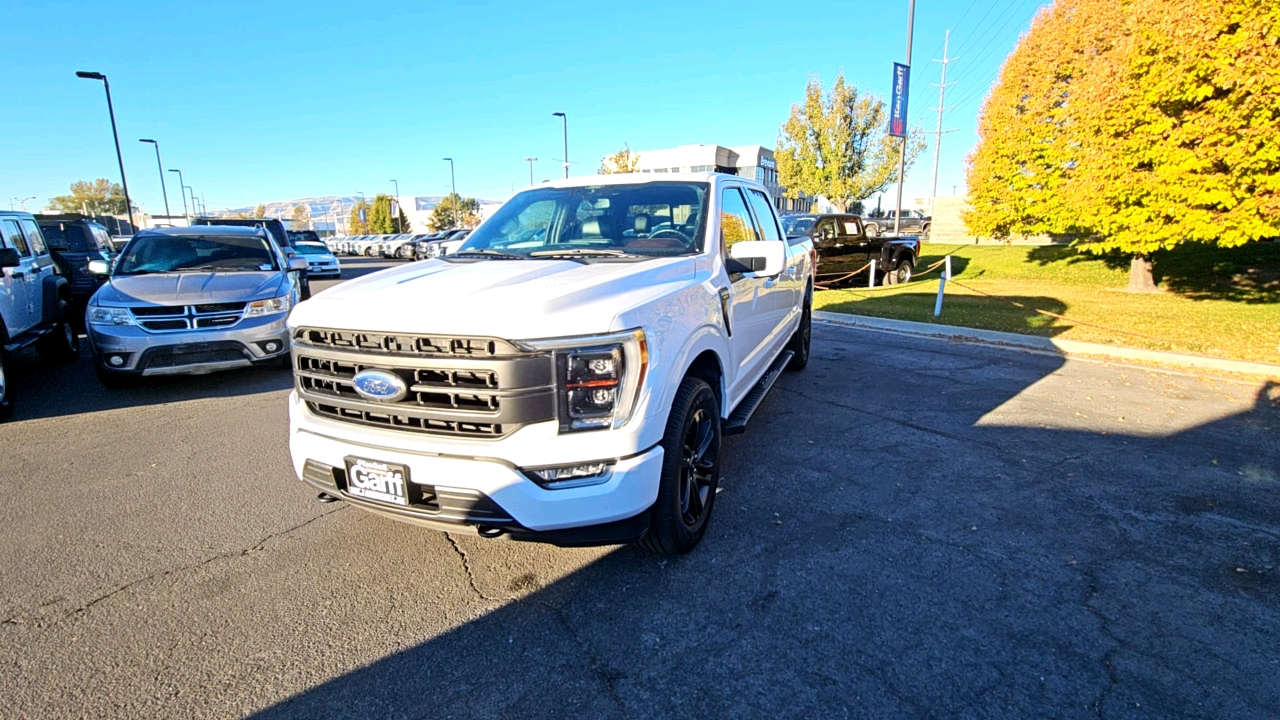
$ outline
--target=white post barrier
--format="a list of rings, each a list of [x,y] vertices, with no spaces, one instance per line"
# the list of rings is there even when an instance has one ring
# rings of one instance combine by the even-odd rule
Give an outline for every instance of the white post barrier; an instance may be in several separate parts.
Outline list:
[[[940,277],[938,292],[935,304],[934,317],[940,317],[942,306],[946,282],[951,276],[951,269],[950,254],[944,258],[945,264],[944,272]]]
[[[876,268],[876,260],[870,260],[870,268],[868,288],[873,290],[875,286]]]

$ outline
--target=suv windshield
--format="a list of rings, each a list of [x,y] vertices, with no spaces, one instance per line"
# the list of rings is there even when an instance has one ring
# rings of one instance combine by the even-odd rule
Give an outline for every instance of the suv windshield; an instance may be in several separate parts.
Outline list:
[[[489,220],[472,232],[453,257],[528,258],[564,256],[581,257],[663,257],[700,253],[707,183],[658,182],[653,183],[560,188],[541,188],[522,192],[511,199]]]
[[[321,244],[306,242],[301,242],[296,245],[297,250],[300,254],[307,255],[328,255],[330,252],[327,247]]]
[[[138,235],[126,247],[117,265],[115,275],[127,275],[176,272],[234,272],[279,270],[275,258],[265,236],[157,235]]]
[[[101,249],[110,250],[110,248],[100,248],[89,226],[72,222],[40,222],[40,228],[48,246],[52,249],[76,253],[95,252]]]
[[[808,234],[813,227],[817,217],[810,215],[793,215],[791,216],[785,216],[781,218],[785,234],[790,237],[799,236]]]

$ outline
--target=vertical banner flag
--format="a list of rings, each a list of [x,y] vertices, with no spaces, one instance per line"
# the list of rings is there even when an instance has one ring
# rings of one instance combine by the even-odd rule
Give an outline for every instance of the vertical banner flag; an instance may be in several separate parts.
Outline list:
[[[367,223],[366,212],[366,208],[363,206],[361,206],[358,213],[359,217],[361,223]]]
[[[907,120],[910,67],[899,63],[893,63],[893,80],[891,96],[891,110],[889,135],[899,137],[907,137]]]
[[[391,205],[391,215],[393,219],[397,218],[399,214],[399,208],[397,200],[392,200]]]

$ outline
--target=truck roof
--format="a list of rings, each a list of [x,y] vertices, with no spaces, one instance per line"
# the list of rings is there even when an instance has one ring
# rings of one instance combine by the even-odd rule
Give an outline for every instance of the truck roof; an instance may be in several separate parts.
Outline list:
[[[750,178],[723,173],[709,172],[697,172],[695,173],[622,173],[574,177],[550,181],[533,187],[589,187],[609,185],[678,182],[696,182],[713,184],[731,182],[741,183],[764,189],[763,185]]]

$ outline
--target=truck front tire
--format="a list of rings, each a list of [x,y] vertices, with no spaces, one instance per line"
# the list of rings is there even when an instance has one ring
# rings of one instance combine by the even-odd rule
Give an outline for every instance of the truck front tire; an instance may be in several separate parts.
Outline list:
[[[0,347],[0,421],[8,419],[11,415],[13,411],[12,394],[12,390],[7,373],[7,367],[8,357],[6,352]],[[0,340],[4,339],[3,333],[0,333]]]
[[[678,555],[690,552],[705,534],[714,503],[719,479],[721,440],[721,421],[716,394],[703,379],[687,376],[682,381],[674,399],[662,443],[664,454],[658,497],[651,509],[650,528],[640,544],[650,551],[666,555]]]
[[[812,291],[806,291],[806,296],[802,311],[802,317],[799,325],[788,344],[787,349],[793,351],[793,356],[785,368],[790,371],[799,371],[804,369],[807,365],[810,353],[812,314]]]

